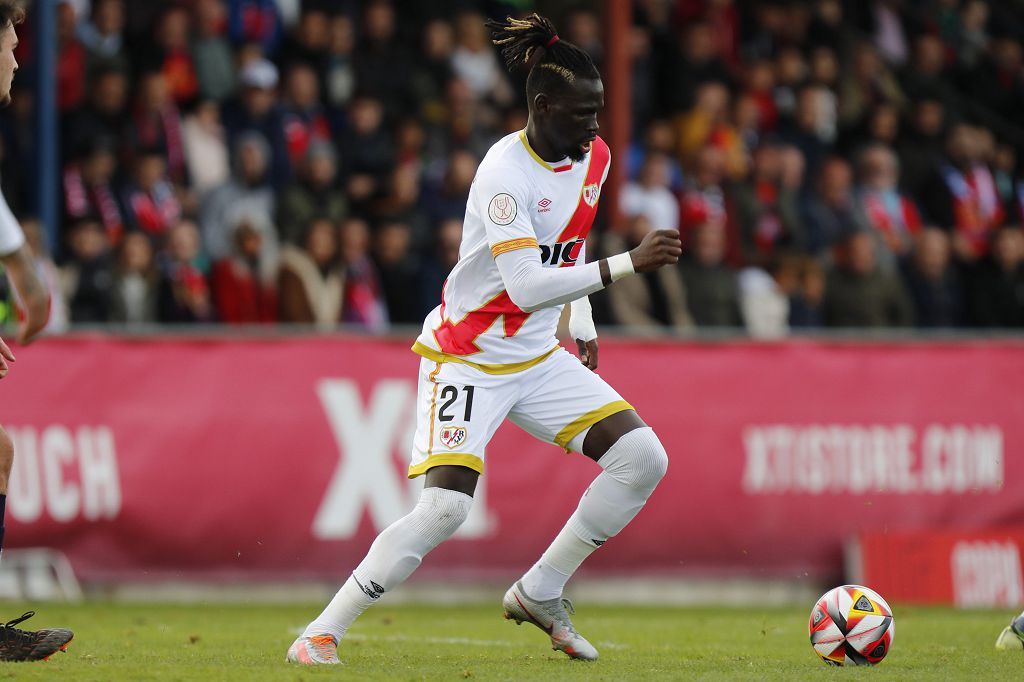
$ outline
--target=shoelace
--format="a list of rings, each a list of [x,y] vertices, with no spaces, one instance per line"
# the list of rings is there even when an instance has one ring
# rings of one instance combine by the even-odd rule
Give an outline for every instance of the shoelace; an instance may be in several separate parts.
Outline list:
[[[324,658],[332,658],[336,657],[336,653],[333,648],[334,644],[334,640],[329,636],[325,636],[321,637],[311,637],[310,641],[317,654]]]
[[[15,643],[31,644],[34,639],[33,633],[27,632],[14,627],[15,626],[35,615],[35,611],[30,611],[25,613],[19,618],[9,621],[0,628],[0,644]]]

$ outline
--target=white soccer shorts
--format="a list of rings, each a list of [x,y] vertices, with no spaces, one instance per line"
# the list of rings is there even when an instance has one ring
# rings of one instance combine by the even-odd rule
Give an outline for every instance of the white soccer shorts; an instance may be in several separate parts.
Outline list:
[[[415,478],[437,465],[462,465],[483,474],[487,445],[505,417],[538,439],[568,449],[570,441],[584,430],[610,415],[633,408],[599,376],[584,366],[575,355],[559,347],[540,363],[522,371],[509,374],[490,374],[461,363],[421,359],[418,383],[416,430],[408,475]]]

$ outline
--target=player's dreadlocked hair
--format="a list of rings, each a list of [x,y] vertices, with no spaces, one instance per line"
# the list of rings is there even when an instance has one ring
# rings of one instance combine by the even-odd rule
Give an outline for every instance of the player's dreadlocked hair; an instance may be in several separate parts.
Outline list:
[[[523,19],[509,17],[503,22],[488,19],[486,26],[492,30],[493,43],[501,48],[501,52],[510,71],[524,66],[531,69],[527,80],[527,95],[532,98],[535,93],[557,85],[557,81],[572,83],[578,78],[600,78],[599,72],[588,54],[577,46],[561,39],[551,21],[535,13]],[[539,50],[541,56],[534,60]]]

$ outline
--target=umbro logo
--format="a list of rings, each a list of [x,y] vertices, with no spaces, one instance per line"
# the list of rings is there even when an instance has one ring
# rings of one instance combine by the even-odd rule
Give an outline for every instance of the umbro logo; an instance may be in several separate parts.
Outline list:
[[[385,592],[384,588],[380,585],[373,581],[370,581],[370,586],[364,585],[357,580],[357,583],[365,594],[372,599],[377,600]]]
[[[539,212],[548,212],[552,203],[554,202],[547,198],[543,198],[538,202]]]

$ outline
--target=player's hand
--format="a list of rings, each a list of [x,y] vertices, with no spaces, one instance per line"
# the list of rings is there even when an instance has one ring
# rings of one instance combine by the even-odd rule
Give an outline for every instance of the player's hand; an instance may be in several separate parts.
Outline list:
[[[645,235],[640,245],[629,252],[633,263],[634,271],[638,273],[653,271],[663,266],[677,263],[682,252],[682,247],[679,232],[675,230],[662,229],[664,230],[654,230]]]
[[[15,361],[15,357],[12,352],[3,340],[4,339],[0,338],[0,379],[4,378],[7,374],[9,370],[9,363]]]
[[[576,339],[579,357],[582,364],[592,371],[596,371],[598,364],[598,344],[596,339],[585,342],[579,339]]]
[[[19,345],[29,345],[47,325],[50,314],[50,297],[35,297],[24,312],[24,318],[18,327],[17,340]]]

